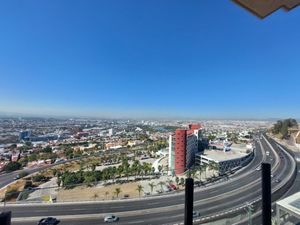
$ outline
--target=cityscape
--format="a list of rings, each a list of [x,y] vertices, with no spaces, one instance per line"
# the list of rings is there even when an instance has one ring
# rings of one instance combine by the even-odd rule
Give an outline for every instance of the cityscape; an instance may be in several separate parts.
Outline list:
[[[0,117],[0,225],[97,225],[109,223],[120,225],[300,225],[300,107],[299,44],[300,32],[296,29],[300,16],[298,6],[300,1],[237,0],[214,3],[210,1],[128,1],[41,1],[32,0],[0,3]]]

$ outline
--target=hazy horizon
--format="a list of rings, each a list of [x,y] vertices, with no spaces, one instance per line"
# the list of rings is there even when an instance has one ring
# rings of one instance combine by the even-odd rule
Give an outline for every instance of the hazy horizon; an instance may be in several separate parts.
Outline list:
[[[51,118],[56,119],[97,119],[101,120],[102,119],[115,120],[113,119],[120,120],[156,120],[183,120],[181,121],[188,120],[196,120],[194,121],[201,120],[228,120],[255,121],[275,121],[283,119],[292,118],[296,119],[296,120],[300,121],[300,118],[290,117],[278,117],[258,118],[236,117],[200,117],[202,116],[196,117],[172,117],[164,116],[166,117],[159,116],[155,117],[147,116],[132,117],[128,116],[112,116],[96,115],[92,116],[84,115],[62,115],[58,114],[52,115],[33,113],[34,114],[26,113],[10,112],[6,112],[0,111],[0,118],[6,118],[4,117],[11,118],[21,117],[24,118],[43,118],[47,119]]]

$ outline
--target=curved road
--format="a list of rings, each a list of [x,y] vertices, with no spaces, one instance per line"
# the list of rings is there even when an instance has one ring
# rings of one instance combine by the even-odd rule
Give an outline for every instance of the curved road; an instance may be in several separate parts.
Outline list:
[[[114,213],[120,216],[121,220],[117,224],[172,224],[183,221],[184,197],[183,192],[177,194],[136,200],[128,200],[94,203],[80,203],[41,205],[10,206],[6,209],[12,211],[13,219],[13,224],[34,224],[39,218],[47,216],[54,216],[61,219],[61,225],[66,224],[103,224],[103,215],[110,213]],[[221,215],[224,210],[232,209],[241,204],[251,201],[260,197],[261,193],[261,184],[260,180],[261,172],[255,169],[264,161],[270,162],[272,166],[272,172],[274,176],[272,183],[273,189],[282,183],[276,183],[274,179],[281,179],[283,183],[285,177],[289,174],[291,169],[288,165],[292,162],[286,153],[282,152],[280,158],[278,153],[267,140],[263,138],[256,143],[256,156],[252,162],[241,172],[231,177],[228,181],[216,184],[212,186],[199,188],[195,189],[194,200],[194,206],[195,210],[200,211],[202,218],[213,218],[216,214]],[[270,151],[270,156],[266,156],[265,151]]]

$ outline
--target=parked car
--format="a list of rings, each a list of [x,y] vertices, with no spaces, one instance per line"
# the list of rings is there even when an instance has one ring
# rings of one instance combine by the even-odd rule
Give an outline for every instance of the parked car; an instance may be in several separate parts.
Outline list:
[[[119,221],[119,217],[118,217],[114,215],[108,215],[104,217],[104,222],[106,222],[110,223]]]
[[[177,188],[174,184],[170,184],[170,186],[173,190],[177,190]]]
[[[60,221],[53,217],[49,217],[41,219],[38,223],[38,225],[56,225],[60,223]]]
[[[197,211],[193,211],[193,218],[199,217],[200,216],[200,212]]]

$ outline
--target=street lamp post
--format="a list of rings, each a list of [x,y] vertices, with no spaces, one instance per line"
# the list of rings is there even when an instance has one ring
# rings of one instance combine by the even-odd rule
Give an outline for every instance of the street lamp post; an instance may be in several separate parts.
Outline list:
[[[246,208],[248,216],[248,225],[252,225],[252,212],[254,211],[253,206],[249,203],[247,203],[247,208]]]

